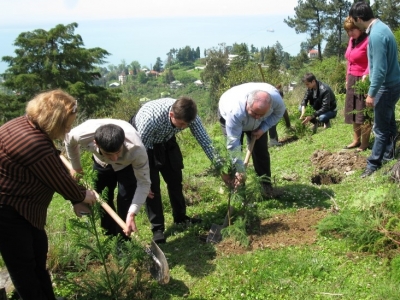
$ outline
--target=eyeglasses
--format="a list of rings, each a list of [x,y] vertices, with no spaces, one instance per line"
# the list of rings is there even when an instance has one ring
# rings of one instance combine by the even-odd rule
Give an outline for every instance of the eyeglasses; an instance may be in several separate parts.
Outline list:
[[[259,114],[255,112],[253,111],[255,110],[251,110],[253,109],[249,107],[249,110],[254,117],[259,117],[260,118],[264,116],[266,114]]]

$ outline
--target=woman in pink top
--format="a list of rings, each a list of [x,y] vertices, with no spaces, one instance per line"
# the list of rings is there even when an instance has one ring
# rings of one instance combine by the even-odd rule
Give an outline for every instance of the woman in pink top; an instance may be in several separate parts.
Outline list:
[[[350,37],[347,49],[345,55],[347,62],[346,89],[345,114],[345,123],[349,124],[353,124],[353,129],[354,133],[352,142],[343,149],[350,149],[357,148],[356,152],[364,151],[368,148],[371,129],[371,122],[369,122],[364,110],[366,107],[365,99],[364,95],[358,94],[355,91],[353,86],[357,81],[362,80],[369,74],[367,53],[368,39],[367,34],[356,27],[350,17],[347,17],[344,23],[344,28]]]

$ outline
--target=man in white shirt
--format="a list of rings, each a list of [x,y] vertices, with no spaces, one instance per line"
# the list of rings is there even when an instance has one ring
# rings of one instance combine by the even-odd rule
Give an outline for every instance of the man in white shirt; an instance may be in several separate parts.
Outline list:
[[[93,169],[98,172],[95,181],[95,189],[100,194],[107,186],[108,190],[107,203],[114,209],[114,190],[118,182],[117,209],[117,213],[122,219],[126,219],[126,224],[129,231],[124,233],[129,236],[132,231],[137,231],[135,220],[135,216],[144,202],[145,202],[150,190],[150,176],[148,158],[145,148],[137,131],[127,122],[122,120],[108,119],[90,119],[74,128],[66,135],[65,140],[66,152],[73,168],[72,175],[76,173],[82,173],[80,157],[80,148],[93,153]],[[111,235],[121,234],[123,232],[116,223],[107,213],[103,213],[101,220],[101,225],[105,230],[106,234]]]
[[[275,87],[267,83],[246,83],[231,88],[222,95],[219,102],[219,109],[221,129],[227,138],[227,149],[232,151],[234,159],[236,163],[237,178],[239,181],[243,180],[244,166],[241,157],[241,137],[242,133],[246,134],[248,142],[254,136],[256,140],[252,154],[253,163],[258,176],[265,176],[266,178],[263,184],[263,188],[265,196],[270,197],[272,193],[271,176],[270,157],[268,149],[268,140],[267,131],[281,119],[286,109],[285,105],[279,92]]]

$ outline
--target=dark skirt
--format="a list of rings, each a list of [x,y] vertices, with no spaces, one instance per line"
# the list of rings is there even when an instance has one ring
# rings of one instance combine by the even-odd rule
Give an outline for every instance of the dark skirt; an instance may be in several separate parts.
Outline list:
[[[353,85],[363,77],[354,76],[349,74],[347,78],[347,84],[348,88],[346,92],[345,111],[345,123],[350,124],[356,123],[359,124],[364,124],[366,117],[364,111],[363,111],[366,107],[365,99],[364,95],[356,94],[354,90]]]

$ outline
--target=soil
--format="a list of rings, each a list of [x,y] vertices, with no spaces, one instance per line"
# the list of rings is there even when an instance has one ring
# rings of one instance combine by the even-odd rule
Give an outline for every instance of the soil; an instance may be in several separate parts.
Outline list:
[[[247,248],[242,246],[237,242],[231,239],[225,239],[219,243],[216,247],[219,254],[240,254],[259,249],[269,248],[274,249],[282,247],[313,244],[317,238],[317,233],[315,227],[321,219],[323,219],[330,211],[318,208],[310,209],[302,208],[293,213],[276,215],[270,219],[262,221],[256,233],[249,235],[249,245]],[[317,150],[312,154],[311,161],[315,170],[310,180],[316,184],[335,184],[340,183],[343,178],[351,173],[366,167],[366,161],[365,157],[353,151],[341,151],[336,153],[332,153],[324,150]]]

